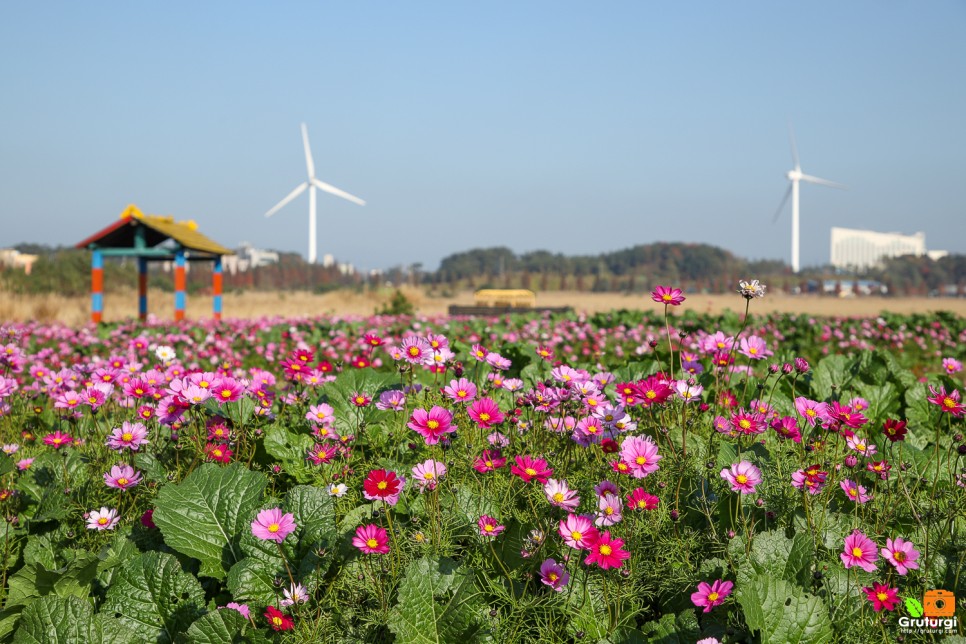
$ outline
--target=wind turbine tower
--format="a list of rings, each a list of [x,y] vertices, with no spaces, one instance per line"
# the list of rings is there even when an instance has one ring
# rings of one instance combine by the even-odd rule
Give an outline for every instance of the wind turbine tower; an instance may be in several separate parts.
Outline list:
[[[307,168],[308,179],[299,185],[290,193],[266,213],[265,217],[270,217],[307,189],[309,190],[309,237],[308,262],[312,264],[316,263],[317,255],[316,189],[335,195],[359,205],[365,205],[365,201],[320,180],[315,177],[315,171],[314,162],[311,154],[306,124],[302,123],[301,128]]]
[[[803,173],[800,164],[794,134],[789,127],[790,142],[794,166],[786,175],[787,179],[791,182],[774,216],[774,221],[777,221],[790,196],[792,200],[791,266],[794,273],[798,273],[800,269],[800,207],[799,203],[800,185],[801,181],[841,189],[846,189],[846,185]]]

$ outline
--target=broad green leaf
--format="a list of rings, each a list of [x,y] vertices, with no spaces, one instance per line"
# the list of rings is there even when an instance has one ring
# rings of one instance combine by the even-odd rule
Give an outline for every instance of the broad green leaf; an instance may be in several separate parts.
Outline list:
[[[332,498],[323,489],[311,486],[296,486],[290,490],[286,496],[285,509],[293,514],[299,531],[299,542],[307,544],[324,541],[330,543],[334,542],[336,537],[335,510]]]
[[[162,486],[157,497],[153,519],[162,532],[166,544],[180,553],[198,559],[201,563],[200,574],[220,579],[224,578],[228,571],[242,556],[238,546],[240,535],[251,531],[251,524],[260,508],[267,481],[264,475],[249,470],[240,464],[234,463],[226,467],[220,467],[214,464],[204,464],[178,484]]]
[[[873,425],[878,426],[887,418],[894,417],[900,406],[900,401],[896,387],[890,381],[883,381],[878,384],[857,383],[856,389],[859,395],[869,402],[869,409],[864,413]]]
[[[193,644],[253,644],[265,642],[271,642],[262,633],[254,629],[249,621],[237,611],[228,607],[207,613],[194,622],[185,633],[185,639]]]
[[[44,566],[47,570],[55,569],[57,565],[57,557],[59,548],[53,542],[52,534],[41,534],[29,538],[23,552],[25,564],[31,564],[38,563]]]
[[[174,556],[166,553],[147,552],[130,561],[117,575],[108,591],[101,613],[112,617],[135,632],[141,640],[161,643],[173,641],[176,635],[186,630],[193,621],[204,612],[204,591],[196,578],[184,572]]]
[[[738,575],[740,583],[759,575],[769,576],[798,584],[806,588],[810,582],[813,544],[810,537],[800,531],[791,539],[786,538],[782,531],[770,531],[756,535],[753,539],[750,557],[739,565]]]
[[[811,386],[813,397],[817,400],[821,401],[838,398],[837,393],[843,391],[851,379],[848,369],[850,365],[850,359],[838,354],[834,354],[824,357],[818,364],[814,370]]]
[[[152,454],[145,452],[137,452],[133,458],[133,463],[136,468],[143,472],[144,476],[148,481],[152,481],[164,484],[167,483],[167,477],[168,473],[163,464]]]
[[[603,596],[602,587],[597,578],[585,577],[582,582],[574,582],[573,591],[568,594],[568,600],[567,610],[570,617],[567,623],[567,632],[576,639],[576,633],[583,633],[583,639],[593,642],[608,642],[608,616],[607,609]]]
[[[8,580],[8,591],[5,608],[29,604],[32,600],[51,594],[55,594],[62,597],[73,596],[80,598],[87,598],[91,591],[99,560],[94,554],[84,553],[75,558],[71,563],[57,570],[47,570],[43,564],[37,563],[25,565]]]
[[[298,482],[309,482],[312,478],[312,473],[306,459],[309,452],[316,442],[310,435],[302,433],[296,433],[279,426],[273,426],[266,431],[263,441],[263,446],[266,452],[283,466],[286,473],[291,474]]]
[[[89,602],[75,597],[64,598],[53,596],[46,596],[33,602],[24,609],[14,640],[14,644],[122,644],[138,642],[137,636],[121,624],[94,614]]]
[[[399,588],[398,601],[389,618],[389,628],[397,637],[398,644],[436,644],[446,642],[472,643],[482,639],[481,630],[483,625],[479,617],[482,613],[482,606],[475,594],[474,575],[472,571],[460,568],[452,559],[425,557],[409,565]]]
[[[279,594],[273,583],[274,577],[284,578],[285,573],[259,560],[250,557],[241,560],[232,567],[227,576],[227,586],[234,600],[241,603],[249,602],[254,604],[263,605],[275,604]]]
[[[821,598],[807,593],[790,582],[768,575],[760,575],[738,580],[737,599],[743,610],[747,626],[754,631],[760,631],[761,643],[766,644],[783,644],[791,642],[798,644],[822,644],[834,639],[827,606]]]
[[[694,610],[688,610],[678,614],[665,614],[657,621],[649,622],[642,627],[642,631],[649,636],[648,641],[664,644],[690,644],[698,640],[701,632]]]

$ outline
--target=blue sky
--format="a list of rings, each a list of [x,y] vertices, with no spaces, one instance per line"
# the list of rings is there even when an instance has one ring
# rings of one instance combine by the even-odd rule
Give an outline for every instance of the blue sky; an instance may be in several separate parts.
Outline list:
[[[966,253],[966,9],[964,1],[855,2],[607,2],[3,3],[0,14],[0,247],[26,241],[70,245],[115,220],[129,202],[151,213],[198,220],[201,230],[230,247],[247,240],[261,247],[307,252],[308,197],[302,196],[269,220],[262,215],[306,177],[298,124],[308,124],[318,178],[368,200],[365,207],[319,194],[319,249],[365,269],[420,262],[431,269],[450,252],[495,245],[569,253],[594,253],[657,241],[708,241],[750,258],[789,258],[790,211],[772,224],[792,164],[786,128],[794,124],[803,171],[849,185],[848,191],[802,187],[802,264],[826,263],[831,225],[926,234],[928,247]]]

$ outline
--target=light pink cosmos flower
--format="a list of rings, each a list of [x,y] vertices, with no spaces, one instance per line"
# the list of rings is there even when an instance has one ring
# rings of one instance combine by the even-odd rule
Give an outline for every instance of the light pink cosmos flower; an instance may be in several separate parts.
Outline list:
[[[798,413],[813,427],[818,423],[822,423],[829,420],[827,403],[813,401],[803,397],[797,397],[795,400],[795,406]]]
[[[621,443],[621,459],[630,469],[630,473],[636,478],[643,478],[659,469],[658,462],[662,458],[658,453],[658,446],[648,438],[642,438],[635,436],[629,436]]]
[[[848,479],[843,479],[840,484],[841,487],[851,501],[853,501],[859,504],[863,504],[870,500],[871,496],[865,493],[867,492],[866,488],[853,481]]]
[[[873,455],[877,453],[877,448],[875,444],[870,444],[863,438],[856,436],[851,436],[846,439],[848,447],[853,450],[862,455],[869,456]]]
[[[241,614],[246,619],[250,619],[250,607],[246,604],[239,604],[235,602],[229,602],[226,606],[218,608],[226,608],[230,609],[235,610]]]
[[[117,509],[109,509],[106,507],[101,507],[99,511],[92,511],[88,514],[87,521],[87,528],[100,531],[107,530],[111,530],[115,528],[120,519]]]
[[[144,424],[137,422],[132,423],[124,421],[121,427],[112,429],[112,433],[108,438],[106,444],[110,449],[120,451],[127,448],[133,451],[138,451],[140,445],[148,443],[146,439],[148,431]]]
[[[900,537],[895,539],[887,539],[886,547],[881,549],[881,554],[889,563],[895,567],[898,575],[906,575],[909,570],[918,569],[919,565],[916,560],[919,558],[920,552],[915,549],[912,541],[906,541]]]
[[[748,357],[754,360],[762,360],[774,354],[768,349],[767,344],[764,339],[757,336],[749,336],[751,337],[741,339],[740,344],[739,353]]]
[[[589,549],[596,541],[599,537],[599,533],[589,516],[571,514],[559,522],[558,531],[567,546],[574,549]]]
[[[942,364],[943,368],[948,375],[952,375],[962,370],[963,368],[962,362],[951,357],[947,357],[942,360]]]
[[[605,493],[598,501],[598,512],[595,521],[595,525],[601,527],[614,525],[622,520],[623,501],[617,494]]]
[[[447,469],[444,463],[432,459],[428,459],[412,468],[414,478],[421,491],[427,490],[433,490],[437,487],[439,480],[446,474]]]
[[[541,582],[548,586],[557,592],[561,592],[565,586],[569,583],[570,576],[564,567],[559,564],[553,559],[546,559],[540,567],[540,572]]]
[[[867,572],[875,572],[878,555],[876,544],[860,531],[857,529],[844,539],[844,551],[839,555],[846,569],[856,565],[860,567]]]
[[[480,535],[487,537],[495,537],[505,530],[505,526],[500,524],[496,519],[487,515],[482,515],[478,521],[478,527]]]
[[[141,482],[141,474],[135,471],[134,468],[128,465],[114,465],[109,473],[104,473],[104,478],[105,484],[109,487],[122,490],[123,491],[135,486]]]
[[[30,468],[33,462],[34,462],[34,458],[25,458],[18,461],[16,465],[19,471],[24,471]]]
[[[728,468],[721,469],[720,476],[730,484],[732,490],[744,494],[751,494],[755,492],[755,488],[762,480],[761,471],[750,462],[742,460]]]
[[[283,590],[284,597],[279,604],[284,607],[290,606],[296,604],[302,604],[307,602],[309,598],[307,590],[302,584],[295,584],[288,588]]]
[[[381,393],[379,400],[375,405],[377,409],[385,411],[404,411],[406,404],[406,396],[402,391],[396,390],[388,390]]]
[[[405,361],[411,364],[420,364],[425,362],[427,358],[431,359],[433,351],[429,343],[423,339],[415,336],[410,336],[403,340],[400,347]]]
[[[323,403],[311,406],[305,416],[306,419],[322,425],[330,425],[335,422],[334,409],[330,405]]]
[[[258,513],[256,520],[251,523],[252,534],[256,537],[263,540],[271,540],[281,544],[288,535],[296,530],[297,526],[294,520],[294,515],[290,513],[283,513],[280,508],[265,509]]]
[[[547,499],[553,506],[572,511],[578,507],[580,500],[576,491],[570,489],[565,481],[559,481],[555,479],[549,479],[544,486],[544,491]]]
[[[697,587],[697,592],[691,594],[691,598],[694,605],[699,608],[704,607],[704,613],[708,613],[715,607],[723,603],[726,598],[731,594],[733,586],[733,582],[721,580],[716,580],[710,585],[705,582],[700,582]]]

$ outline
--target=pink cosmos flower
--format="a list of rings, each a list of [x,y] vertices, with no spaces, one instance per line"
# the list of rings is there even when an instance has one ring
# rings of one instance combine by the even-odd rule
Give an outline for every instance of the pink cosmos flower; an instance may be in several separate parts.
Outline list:
[[[370,524],[357,527],[355,534],[352,540],[353,545],[365,554],[385,554],[389,553],[390,549],[388,542],[388,532],[383,528],[374,524]]]
[[[910,569],[918,569],[919,565],[916,560],[919,558],[920,552],[915,549],[912,541],[906,541],[901,538],[887,539],[886,547],[881,549],[881,554],[889,563],[895,567],[898,574],[902,576],[906,575]]]
[[[402,391],[396,390],[388,390],[381,393],[379,400],[376,404],[377,409],[385,411],[404,411],[406,404],[406,396]]]
[[[624,541],[615,537],[611,537],[610,531],[604,531],[589,548],[589,553],[583,562],[587,565],[596,564],[602,569],[617,568],[623,566],[623,561],[630,558],[630,553],[622,548]]]
[[[834,401],[828,405],[827,413],[830,419],[838,422],[852,429],[855,429],[867,423],[868,419],[860,412],[847,405],[843,405]]]
[[[873,603],[873,610],[878,613],[884,609],[887,611],[893,611],[899,602],[899,598],[897,594],[898,588],[891,588],[885,584],[874,583],[872,587],[863,587],[862,590],[867,594],[867,599]]]
[[[106,444],[110,449],[120,451],[127,448],[133,451],[138,451],[140,445],[148,443],[146,439],[147,433],[147,429],[144,424],[137,422],[132,423],[124,421],[121,427],[112,429],[112,433],[108,438]]]
[[[443,389],[444,395],[456,402],[469,402],[475,399],[477,392],[477,387],[473,382],[465,378],[459,378],[451,381],[448,386]]]
[[[966,408],[961,401],[961,395],[958,390],[954,390],[950,393],[946,392],[945,388],[941,386],[938,390],[934,389],[930,384],[929,389],[932,396],[927,398],[928,401],[940,407],[942,412],[951,414],[955,417],[961,417],[966,412]]]
[[[483,362],[486,358],[489,352],[486,348],[479,344],[473,344],[471,348],[470,355],[478,361]]]
[[[839,555],[846,569],[856,565],[868,572],[875,572],[878,555],[875,543],[860,531],[857,529],[844,539],[844,551]]]
[[[34,458],[25,458],[18,461],[16,465],[19,471],[24,471],[30,468],[30,467],[34,461]]]
[[[582,515],[569,514],[566,518],[561,520],[559,523],[558,531],[567,546],[574,549],[589,549],[599,536],[599,532],[594,526],[590,517]]]
[[[443,407],[435,406],[428,413],[425,409],[419,408],[414,410],[407,426],[415,431],[423,437],[427,445],[437,444],[443,434],[452,433],[457,429],[452,426],[453,413]]]
[[[798,397],[794,399],[797,412],[813,427],[818,423],[825,422],[828,418],[828,407],[827,403],[813,401],[803,397]]]
[[[331,462],[335,457],[339,449],[338,445],[328,443],[324,444],[316,444],[308,451],[307,459],[315,465],[322,465]]]
[[[797,419],[792,416],[785,416],[780,418],[776,418],[771,421],[770,425],[782,438],[791,440],[796,443],[800,443],[802,439],[800,431],[797,424]]]
[[[281,508],[265,509],[258,513],[256,520],[251,523],[252,532],[255,537],[265,540],[271,540],[281,544],[288,535],[296,530],[297,526],[294,520],[294,515],[290,513],[282,513]]]
[[[614,525],[622,520],[622,514],[623,504],[621,498],[615,494],[609,493],[605,493],[598,499],[598,512],[594,524],[600,527]]]
[[[106,507],[101,507],[99,511],[92,511],[88,514],[87,521],[87,528],[101,531],[114,529],[120,519],[117,509],[109,509]]]
[[[739,353],[748,357],[754,360],[762,360],[774,354],[768,349],[767,344],[763,339],[757,336],[749,336],[751,337],[741,339],[740,344]]]
[[[491,398],[482,398],[471,403],[467,409],[467,412],[471,419],[482,429],[486,429],[503,422],[504,416],[499,407]]]
[[[754,411],[747,412],[743,410],[737,410],[733,412],[729,421],[732,426],[738,433],[746,435],[760,434],[766,431],[767,427],[764,417],[761,413]]]
[[[417,465],[412,468],[414,479],[421,490],[435,490],[439,481],[446,473],[447,469],[444,463],[432,459],[428,459],[422,463]]]
[[[627,497],[628,508],[641,511],[646,510],[653,510],[657,508],[659,504],[659,497],[647,493],[643,488],[635,488]]]
[[[705,614],[709,612],[716,606],[722,604],[727,597],[731,594],[733,586],[732,582],[718,579],[710,585],[705,582],[700,582],[697,587],[697,592],[691,594],[692,603],[697,607],[703,607]]]
[[[870,500],[871,496],[866,494],[866,488],[849,479],[843,479],[840,484],[841,487],[845,492],[849,499],[859,504],[863,504]]]
[[[873,455],[877,453],[877,448],[875,444],[870,444],[864,439],[857,436],[851,436],[846,438],[847,446],[862,455],[869,456]]]
[[[549,467],[545,460],[526,455],[520,456],[515,457],[515,464],[511,466],[511,473],[521,478],[526,482],[536,480],[540,483],[546,483],[553,472]]]
[[[213,381],[210,388],[213,393],[213,397],[221,404],[237,401],[245,394],[245,388],[240,382],[233,378],[227,377],[218,378]]]
[[[250,607],[246,604],[239,604],[235,602],[229,602],[224,608],[232,609],[237,611],[246,619],[250,619]]]
[[[546,559],[540,567],[540,574],[541,582],[548,586],[557,592],[561,592],[564,586],[568,584],[570,576],[564,567],[559,564],[553,559]]]
[[[61,432],[58,430],[54,432],[46,435],[43,440],[44,444],[54,447],[56,449],[72,444],[73,439],[69,434]]]
[[[432,349],[428,342],[416,336],[410,336],[403,340],[400,347],[405,361],[411,364],[421,364],[432,358]]]
[[[306,419],[322,425],[330,425],[335,422],[334,410],[330,405],[323,403],[311,406],[305,416]]]
[[[732,490],[744,494],[751,494],[755,492],[755,488],[762,480],[761,471],[751,463],[744,460],[732,465],[730,468],[721,469],[720,476],[730,484]]]
[[[473,468],[480,473],[486,473],[505,466],[507,459],[502,456],[500,450],[484,450],[481,456],[474,461]]]
[[[685,298],[681,289],[673,288],[672,287],[659,285],[651,293],[651,297],[654,302],[674,306],[678,306],[684,302]]]
[[[942,359],[942,365],[947,374],[950,375],[957,373],[963,369],[963,365],[960,361],[950,357]]]
[[[123,491],[135,486],[141,482],[141,474],[135,471],[133,467],[126,465],[114,465],[109,473],[104,473],[104,478],[105,484],[109,487],[122,490]]]
[[[635,436],[627,436],[621,444],[621,459],[630,469],[630,473],[636,478],[643,478],[659,469],[658,462],[662,458],[658,453],[658,446],[648,438],[642,438]]]
[[[496,519],[487,515],[484,515],[479,518],[478,523],[479,534],[486,537],[495,537],[505,530],[505,525],[500,525]]]
[[[571,511],[577,508],[580,502],[577,492],[570,489],[565,481],[559,481],[550,478],[544,486],[544,491],[547,499],[553,506],[562,508]]]

